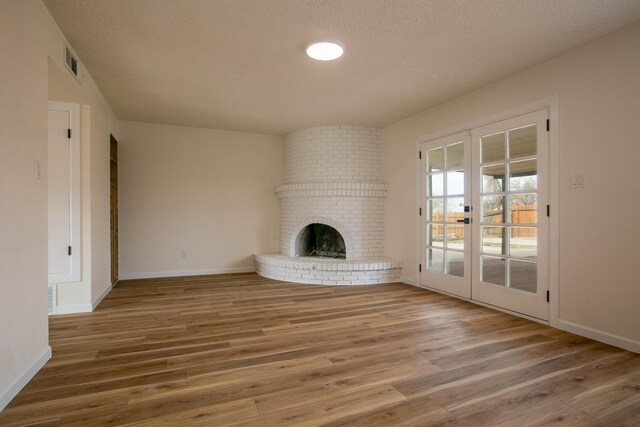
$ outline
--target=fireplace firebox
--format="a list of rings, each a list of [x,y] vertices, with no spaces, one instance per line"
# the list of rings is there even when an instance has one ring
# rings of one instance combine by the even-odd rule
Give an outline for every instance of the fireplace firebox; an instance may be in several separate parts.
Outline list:
[[[340,233],[334,228],[326,224],[312,223],[301,230],[296,239],[295,250],[296,256],[315,256],[333,258],[346,259],[346,248],[344,240]]]

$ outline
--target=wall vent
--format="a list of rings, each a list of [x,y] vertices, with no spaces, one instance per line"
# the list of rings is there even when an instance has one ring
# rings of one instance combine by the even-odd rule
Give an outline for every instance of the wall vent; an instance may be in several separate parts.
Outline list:
[[[57,298],[56,285],[49,285],[48,288],[48,314],[51,315],[56,314],[57,300]]]
[[[75,54],[68,46],[64,46],[64,60],[65,64],[76,80],[79,82],[81,81],[80,64]]]

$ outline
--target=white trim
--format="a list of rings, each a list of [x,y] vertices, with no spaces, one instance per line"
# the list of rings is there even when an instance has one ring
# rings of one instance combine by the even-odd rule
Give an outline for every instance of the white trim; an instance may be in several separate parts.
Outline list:
[[[416,172],[416,181],[415,204],[414,210],[415,214],[415,228],[416,232],[415,253],[416,254],[414,268],[409,278],[414,286],[421,281],[421,275],[419,271],[419,266],[422,262],[422,238],[420,237],[423,217],[418,214],[422,204],[422,164],[421,142],[416,140],[415,162]],[[426,211],[422,214],[426,215]]]
[[[560,201],[559,194],[560,180],[559,173],[560,145],[558,99],[558,95],[549,99],[548,109],[550,125],[548,145],[548,199],[550,207],[550,215],[548,225],[548,283],[550,296],[549,309],[549,322],[551,326],[557,327],[559,315],[559,246],[560,248],[559,235]]]
[[[228,268],[220,268],[201,270],[173,271],[158,272],[138,273],[120,274],[120,281],[124,280],[139,279],[153,278],[176,277],[184,276],[205,275],[219,274],[242,273],[248,273],[255,272],[255,267],[230,267]]]
[[[100,303],[112,289],[113,287],[111,284],[104,289],[92,303],[92,311],[95,310]]]
[[[52,353],[51,347],[47,345],[38,358],[5,390],[0,395],[0,411],[2,411],[11,401],[45,364],[51,357]]]
[[[415,279],[404,276],[401,276],[399,280],[400,282],[413,286],[417,286],[416,283]]]
[[[555,326],[559,329],[585,337],[618,347],[637,353],[640,353],[640,341],[633,340],[628,338],[613,334],[589,327],[581,325],[568,321],[559,319]]]
[[[93,311],[93,308],[91,304],[76,304],[72,305],[60,305],[56,307],[56,315],[74,314],[85,313],[89,313]]]

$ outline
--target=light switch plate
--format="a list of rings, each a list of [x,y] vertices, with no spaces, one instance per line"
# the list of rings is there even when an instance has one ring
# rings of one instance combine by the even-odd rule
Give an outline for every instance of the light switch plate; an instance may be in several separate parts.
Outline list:
[[[40,180],[41,178],[41,166],[40,161],[36,159],[36,160],[33,161],[33,174],[35,179]]]
[[[570,177],[570,188],[575,189],[581,188],[585,188],[586,186],[586,182],[585,178],[583,174],[571,174]]]

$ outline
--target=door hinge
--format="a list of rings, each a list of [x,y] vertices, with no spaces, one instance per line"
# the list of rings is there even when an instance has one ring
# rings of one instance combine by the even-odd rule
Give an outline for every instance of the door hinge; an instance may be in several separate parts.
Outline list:
[[[421,151],[419,151],[419,159],[421,159],[422,158],[421,153]]]
[[[549,302],[550,300],[550,292],[548,289],[546,292],[546,301]]]
[[[419,264],[419,272],[423,271],[422,270],[422,266],[423,265]]]
[[[419,216],[423,215],[422,214],[422,209],[420,206],[419,211]]]
[[[68,255],[71,256],[72,254],[72,246],[68,246]]]
[[[71,139],[72,132],[71,129],[68,129],[67,131],[67,135],[68,139]]]
[[[546,121],[546,130],[549,131],[550,131],[550,121],[548,118]]]
[[[546,211],[547,217],[550,217],[550,205],[547,205],[546,207]]]

